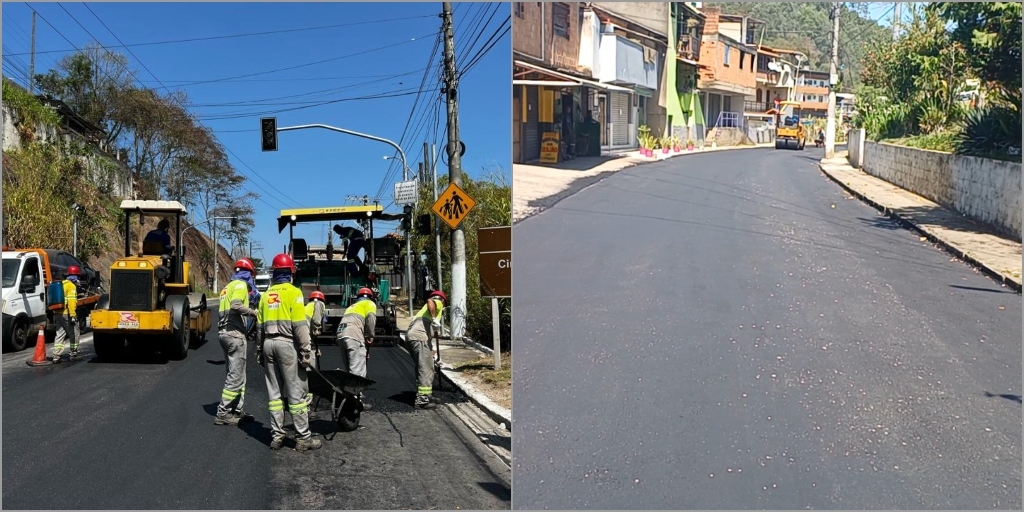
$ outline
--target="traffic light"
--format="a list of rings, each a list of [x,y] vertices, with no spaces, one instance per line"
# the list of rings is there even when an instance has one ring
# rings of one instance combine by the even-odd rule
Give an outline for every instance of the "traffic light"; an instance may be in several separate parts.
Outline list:
[[[431,229],[431,218],[430,214],[422,214],[417,217],[416,228],[417,234],[422,235],[430,235],[432,230]]]
[[[406,231],[411,231],[411,217],[413,212],[413,208],[407,205],[403,209],[403,216],[401,222],[401,228]]]
[[[261,129],[262,151],[278,151],[278,144],[276,136],[277,132],[277,126],[276,117],[270,117],[268,118],[261,118]]]

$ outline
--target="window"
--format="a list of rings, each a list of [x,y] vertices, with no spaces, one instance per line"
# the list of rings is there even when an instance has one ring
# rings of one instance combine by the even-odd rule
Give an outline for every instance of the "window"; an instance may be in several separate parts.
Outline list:
[[[728,45],[724,45],[724,58],[723,62],[725,66],[729,66],[730,64],[730,56],[731,58],[730,51],[730,46]]]
[[[745,53],[741,51],[740,54],[739,69],[742,70],[744,65],[745,55]]]
[[[570,7],[568,3],[557,2],[552,4],[552,28],[554,33],[559,36],[569,39],[570,19]]]
[[[524,18],[524,6],[522,2],[514,2],[514,12],[516,17],[520,18]]]

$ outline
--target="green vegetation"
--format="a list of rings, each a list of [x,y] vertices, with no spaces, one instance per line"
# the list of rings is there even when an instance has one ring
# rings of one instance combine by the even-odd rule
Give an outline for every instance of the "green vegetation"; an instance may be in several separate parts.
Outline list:
[[[59,125],[61,119],[55,112],[26,91],[14,85],[9,79],[5,77],[2,84],[2,102],[21,118],[17,124],[23,140],[28,142],[34,139],[34,131],[39,124],[55,127]]]
[[[491,300],[480,296],[480,284],[478,258],[477,229],[485,227],[512,226],[512,201],[511,188],[507,177],[503,172],[495,170],[476,180],[464,176],[461,186],[478,204],[460,225],[465,234],[467,306],[467,336],[489,347],[493,340],[491,316]],[[443,279],[446,291],[450,296],[451,272],[450,228],[441,223],[441,243]],[[511,299],[499,299],[501,343],[504,351],[510,346],[511,334]],[[426,254],[428,264],[431,269],[437,269],[434,235],[413,235],[413,251],[420,251]],[[433,202],[433,188],[425,185],[420,190],[420,201],[414,216],[429,214],[433,220],[435,216],[429,209]],[[448,186],[448,177],[438,177],[438,193]]]
[[[1021,80],[1020,76],[1021,8],[1019,3],[937,3],[924,7],[911,8],[911,19],[904,34],[897,41],[876,43],[869,47],[862,74],[863,86],[858,89],[856,126],[864,128],[868,138],[908,145],[920,148],[1015,161],[1020,161],[1021,133]],[[980,93],[971,105],[961,99],[961,93],[969,92],[968,80],[976,80],[981,84]]]

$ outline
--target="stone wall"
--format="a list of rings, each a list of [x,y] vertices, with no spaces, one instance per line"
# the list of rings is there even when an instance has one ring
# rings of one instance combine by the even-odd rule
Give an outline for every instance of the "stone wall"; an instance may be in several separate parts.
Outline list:
[[[1022,237],[1021,206],[1022,167],[1020,163],[1007,162],[899,146],[891,144],[864,141],[862,155],[856,149],[850,162],[868,173],[991,226],[1006,235],[1020,241]],[[850,133],[856,140],[860,131],[855,131]]]

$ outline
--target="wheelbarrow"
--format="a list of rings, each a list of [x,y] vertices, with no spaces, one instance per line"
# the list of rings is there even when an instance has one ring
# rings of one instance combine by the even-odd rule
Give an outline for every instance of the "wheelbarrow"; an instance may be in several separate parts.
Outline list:
[[[337,423],[339,431],[350,432],[358,428],[363,406],[358,394],[371,385],[375,384],[375,381],[361,377],[339,369],[329,370],[321,370],[315,367],[308,367],[307,371],[309,390],[317,399],[315,404],[319,405],[321,399],[331,401],[331,421]]]

